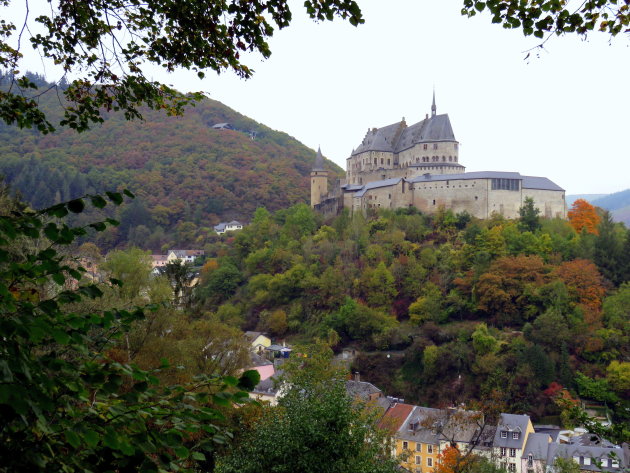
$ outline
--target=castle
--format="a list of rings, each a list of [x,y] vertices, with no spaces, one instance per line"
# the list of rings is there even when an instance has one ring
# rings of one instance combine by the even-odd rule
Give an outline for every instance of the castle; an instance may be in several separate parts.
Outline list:
[[[354,212],[365,212],[369,209],[415,207],[426,213],[432,213],[441,208],[449,209],[457,213],[465,211],[476,217],[486,219],[496,213],[508,218],[517,218],[526,198],[530,197],[543,216],[549,218],[555,217],[566,218],[565,190],[545,177],[524,176],[516,172],[485,171],[479,172],[465,172],[465,168],[459,161],[459,143],[455,138],[448,114],[437,115],[434,93],[430,117],[428,113],[423,121],[408,126],[404,118],[399,122],[380,128],[369,129],[359,147],[353,150],[346,163],[346,179],[338,183],[332,192],[328,192],[328,173],[324,167],[323,157],[319,149],[311,174],[311,206],[327,215],[334,215],[344,207]]]

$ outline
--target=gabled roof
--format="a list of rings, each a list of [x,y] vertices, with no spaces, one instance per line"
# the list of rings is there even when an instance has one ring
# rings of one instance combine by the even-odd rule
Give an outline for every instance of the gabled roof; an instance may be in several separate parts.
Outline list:
[[[438,427],[439,420],[443,414],[441,410],[437,409],[419,406],[414,406],[413,411],[404,424],[398,429],[397,438],[436,445],[439,444],[439,433],[433,427]]]
[[[448,141],[456,141],[448,114],[442,114],[440,115],[434,115],[412,125],[408,127],[404,119],[400,121],[380,128],[375,128],[368,130],[361,144],[353,151],[352,155],[358,154],[369,151],[376,151],[398,153],[415,145],[421,143]]]
[[[264,333],[255,331],[248,331],[244,332],[245,337],[249,339],[249,340],[253,342],[255,340],[261,335],[266,337],[266,335]]]
[[[392,178],[383,180],[375,181],[365,184],[362,189],[355,194],[354,197],[358,198],[363,196],[368,190],[382,187],[386,187],[396,185],[404,178]]]
[[[524,434],[527,430],[530,419],[527,415],[510,414],[502,413],[497,428],[494,441],[494,446],[497,447],[518,448],[522,449],[524,445]],[[518,439],[513,439],[512,432],[517,432],[521,433]],[[501,432],[508,431],[507,438],[501,438]]]
[[[527,457],[531,454],[533,459],[538,460],[547,460],[549,445],[551,442],[551,436],[546,433],[532,433],[527,437],[527,442],[523,450],[523,457]]]
[[[590,466],[583,462],[579,467],[581,471],[592,471],[596,472],[603,471],[615,472],[620,471],[624,471],[628,465],[628,461],[625,457],[622,448],[610,448],[590,446],[550,443],[547,458],[547,465],[553,465],[556,458],[573,459],[576,457],[590,460]],[[614,454],[615,460],[619,462],[619,467],[615,467],[609,466],[609,460],[611,460],[611,454]],[[597,467],[596,462],[601,462],[602,468]]]
[[[354,398],[359,398],[363,400],[369,400],[372,394],[382,394],[382,391],[371,383],[363,381],[352,380],[348,380],[345,382],[346,386],[346,390],[349,395]]]
[[[387,431],[393,434],[401,428],[406,421],[413,410],[415,406],[402,403],[396,403],[388,409],[378,424],[379,428]]]

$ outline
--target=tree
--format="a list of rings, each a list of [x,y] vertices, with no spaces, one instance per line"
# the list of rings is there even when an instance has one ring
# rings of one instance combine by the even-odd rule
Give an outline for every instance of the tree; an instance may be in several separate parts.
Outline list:
[[[197,274],[192,269],[190,264],[177,259],[177,260],[169,262],[164,266],[159,269],[161,275],[165,276],[171,284],[173,291],[176,306],[189,306],[192,300],[194,285]]]
[[[30,45],[45,58],[49,58],[61,66],[66,74],[79,77],[65,84],[65,76],[54,88],[61,90],[67,101],[64,116],[59,125],[82,131],[103,120],[102,113],[121,110],[127,119],[141,118],[140,106],[179,114],[186,104],[203,96],[199,93],[184,95],[166,85],[147,79],[141,69],[144,62],[159,65],[169,72],[179,67],[195,71],[202,78],[205,70],[220,72],[229,69],[246,79],[254,72],[241,62],[241,53],[258,52],[266,59],[272,54],[267,41],[276,30],[289,26],[292,16],[287,0],[255,0],[244,2],[235,0],[211,1],[186,1],[160,0],[152,2],[109,0],[101,1],[87,0],[78,3],[70,0],[58,0],[49,4],[49,9],[34,14],[28,11],[16,36],[16,25],[5,21],[0,27],[0,67],[8,72],[3,79],[7,86],[0,91],[0,116],[6,123],[29,128],[34,126],[43,133],[54,131],[55,127],[29,90],[38,88],[41,82],[20,74],[23,45],[27,43],[25,35],[30,34]],[[355,26],[364,22],[361,12],[355,0],[306,0],[304,4],[308,15],[315,20],[332,20],[336,16],[346,19]],[[16,1],[6,0],[2,5],[9,8]]]
[[[622,250],[623,240],[626,235],[624,230],[622,235],[617,231],[617,227],[613,220],[610,211],[604,211],[601,221],[598,227],[599,234],[595,241],[594,250],[594,261],[604,276],[616,285],[620,284],[624,279],[624,265],[622,259]]]
[[[277,406],[266,408],[262,417],[244,437],[238,446],[217,462],[217,473],[256,473],[262,471],[273,473],[288,473],[293,472],[312,473],[325,471],[331,473],[396,473],[397,469],[397,459],[391,456],[391,446],[384,431],[380,431],[377,426],[380,414],[359,401],[351,398],[346,391],[344,375],[333,369],[331,378],[330,361],[322,365],[317,359],[309,355],[301,369],[297,370],[299,376],[291,376],[286,381],[290,387]]]
[[[570,222],[574,229],[578,232],[583,232],[599,235],[598,227],[601,220],[594,207],[590,203],[583,199],[577,199],[573,204],[569,210],[567,215]]]
[[[541,225],[539,215],[541,210],[534,206],[534,199],[530,197],[526,197],[523,205],[519,210],[520,221],[519,222],[519,228],[523,231],[528,231],[533,233],[540,229]]]
[[[595,30],[606,32],[613,36],[626,31],[630,21],[630,13],[625,3],[614,0],[597,0],[580,4],[575,10],[568,2],[549,0],[536,1],[532,0],[521,1],[513,0],[494,0],[490,1],[472,0],[464,0],[462,14],[471,17],[487,9],[492,16],[492,23],[499,23],[505,28],[512,29],[516,28],[522,30],[525,36],[533,35],[538,38],[543,38],[545,34],[554,34],[575,33],[583,35]]]
[[[216,442],[225,442],[228,436],[224,429],[209,423],[222,417],[216,406],[245,401],[247,394],[236,390],[253,387],[260,378],[255,372],[246,372],[240,379],[203,376],[186,385],[170,387],[158,386],[154,374],[117,360],[110,355],[115,343],[135,322],[144,318],[143,309],[76,312],[67,309],[84,299],[99,298],[103,292],[94,284],[81,285],[75,290],[64,289],[69,276],[81,284],[83,268],[76,268],[66,263],[56,248],[72,243],[76,237],[87,234],[87,227],[70,227],[58,219],[83,210],[86,199],[99,209],[108,203],[101,196],[87,196],[37,212],[19,211],[7,216],[0,216],[0,334],[0,413],[3,421],[0,430],[0,472],[159,471],[199,471],[214,452]],[[15,246],[46,236],[47,246],[36,248],[26,243],[26,252],[15,251]],[[109,219],[88,225],[99,232],[116,222]],[[118,206],[124,199],[120,193],[108,193],[109,200]],[[112,280],[110,284],[119,285],[120,281]]]

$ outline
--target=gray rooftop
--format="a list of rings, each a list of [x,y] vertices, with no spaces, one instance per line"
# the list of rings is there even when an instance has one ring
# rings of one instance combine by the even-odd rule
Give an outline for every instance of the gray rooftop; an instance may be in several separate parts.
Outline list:
[[[359,398],[363,400],[369,400],[371,394],[381,394],[382,392],[379,388],[368,382],[352,380],[346,380],[346,392],[353,398]]]
[[[559,191],[564,191],[564,189],[545,177],[526,176],[522,176],[523,178],[522,187],[528,189],[554,190]]]
[[[362,197],[367,191],[371,189],[390,186],[398,184],[403,178],[391,178],[389,179],[375,181],[365,184],[362,189],[357,192],[354,197]]]
[[[549,445],[552,439],[550,435],[546,433],[532,433],[527,437],[527,442],[523,451],[523,457],[526,457],[531,454],[534,460],[547,460]]]
[[[456,141],[448,114],[434,115],[410,126],[407,125],[404,119],[398,122],[379,128],[369,129],[362,142],[352,153],[354,155],[369,151],[380,151],[398,153],[415,145],[421,143],[445,141]]]
[[[320,147],[318,147],[318,149],[316,157],[313,168],[311,169],[314,171],[325,171],[324,166],[324,162]]]
[[[572,459],[578,462],[581,471],[595,471],[593,472],[606,471],[614,472],[621,471],[625,471],[628,465],[622,449],[620,448],[613,448],[551,443],[548,450],[547,465],[553,465],[556,458]],[[619,463],[619,467],[613,467],[611,453]],[[601,464],[601,468],[597,466],[597,462]]]
[[[522,449],[524,445],[525,436],[530,418],[526,415],[510,414],[502,413],[497,428],[494,441],[494,447],[500,447],[515,448]],[[514,439],[512,433],[515,432],[520,432],[519,439]],[[502,438],[500,433],[508,431],[507,438]]]
[[[522,179],[523,177],[517,172],[486,171],[479,171],[477,172],[471,172],[452,174],[430,174],[418,176],[408,179],[411,182],[430,182],[435,181],[458,180],[490,179],[492,178],[515,179]]]
[[[282,378],[284,374],[284,370],[278,370],[275,374],[268,378],[259,382],[259,384],[251,391],[254,393],[273,395],[277,393],[282,383]]]

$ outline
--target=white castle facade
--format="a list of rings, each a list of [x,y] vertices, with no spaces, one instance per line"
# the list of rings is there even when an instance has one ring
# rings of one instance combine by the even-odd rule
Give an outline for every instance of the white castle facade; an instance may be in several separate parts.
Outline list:
[[[545,177],[524,176],[516,172],[483,171],[479,172],[465,172],[465,168],[459,161],[459,143],[455,138],[448,114],[437,115],[434,95],[431,116],[408,127],[404,118],[399,122],[380,128],[370,128],[359,146],[347,157],[346,178],[329,194],[327,188],[327,172],[323,166],[323,158],[319,150],[311,175],[311,206],[325,214],[335,214],[345,207],[353,212],[381,208],[415,207],[426,213],[432,213],[441,208],[450,209],[456,213],[466,211],[476,217],[486,219],[496,213],[508,218],[517,218],[526,198],[531,197],[542,216],[566,218],[565,190]]]

